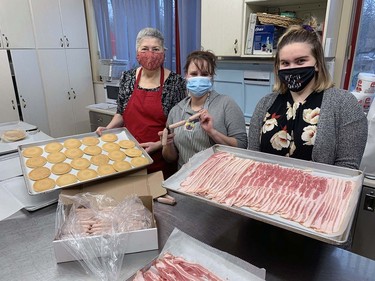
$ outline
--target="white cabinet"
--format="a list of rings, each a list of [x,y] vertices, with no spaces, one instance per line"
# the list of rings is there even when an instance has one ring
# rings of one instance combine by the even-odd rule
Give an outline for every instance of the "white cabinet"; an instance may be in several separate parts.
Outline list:
[[[326,57],[335,57],[340,23],[343,4],[343,0],[307,0],[303,1],[297,0],[245,0],[244,3],[242,31],[243,29],[242,39],[245,43],[249,18],[250,13],[264,12],[269,14],[287,11],[294,11],[297,17],[305,20],[314,17],[316,18],[320,28],[323,32],[322,37],[325,54]],[[241,50],[241,55],[244,57],[254,57],[254,55],[245,55],[244,48],[244,44]]]
[[[201,45],[206,50],[211,50],[218,56],[240,56],[242,47],[242,26],[243,4],[243,0],[218,0],[214,1],[210,0],[201,0]]]
[[[84,5],[83,0],[30,0],[33,16],[36,38],[36,44],[37,48],[88,48],[87,31],[86,26]]]
[[[15,48],[34,48],[35,46],[34,34],[33,32],[31,14],[28,0],[0,0],[0,48],[14,49]]]
[[[19,120],[19,118],[16,98],[13,85],[11,72],[8,59],[7,50],[0,50],[0,82],[1,80],[0,87],[0,102],[1,106],[0,115],[0,123],[4,122],[17,121]]]
[[[47,134],[50,134],[45,99],[36,50],[11,50],[11,55],[13,66],[21,114],[22,114],[22,120],[30,124],[36,125],[40,130]]]
[[[44,50],[39,50],[39,56],[41,71],[46,99],[47,110],[51,136],[55,137],[59,137],[90,132],[90,128],[89,115],[86,106],[94,103],[94,98],[89,53],[88,49],[46,49]]]

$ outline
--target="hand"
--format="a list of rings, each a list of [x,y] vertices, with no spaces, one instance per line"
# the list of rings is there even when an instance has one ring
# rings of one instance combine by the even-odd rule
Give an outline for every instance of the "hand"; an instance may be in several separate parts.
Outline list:
[[[144,142],[146,143],[141,143],[140,146],[144,148],[146,152],[150,154],[160,149],[160,143],[158,142]]]
[[[168,145],[173,144],[174,140],[175,133],[171,133],[167,135],[166,145]],[[161,143],[163,144],[163,139],[162,141],[163,135],[163,131],[159,131],[158,134],[160,138]]]
[[[208,133],[214,129],[213,126],[213,119],[212,117],[207,110],[208,109],[205,109],[201,111],[200,120],[201,127]]]
[[[98,127],[95,132],[98,136],[101,136],[103,132],[103,131],[107,129],[107,127]]]

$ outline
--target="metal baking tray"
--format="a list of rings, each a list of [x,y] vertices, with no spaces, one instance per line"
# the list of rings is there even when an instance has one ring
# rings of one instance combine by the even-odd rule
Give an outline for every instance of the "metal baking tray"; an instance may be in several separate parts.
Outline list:
[[[227,210],[236,213],[291,231],[331,244],[338,245],[344,244],[348,240],[359,198],[362,186],[363,179],[363,175],[362,171],[319,163],[280,156],[254,151],[221,145],[215,145],[195,155],[175,174],[162,183],[163,187],[185,195],[193,197],[204,202]],[[283,218],[278,215],[272,215],[256,211],[246,207],[232,207],[209,200],[205,198],[187,193],[179,190],[181,182],[185,180],[189,174],[197,168],[213,154],[222,151],[230,153],[238,157],[252,159],[257,161],[275,164],[285,167],[303,169],[311,171],[313,175],[331,178],[339,178],[347,180],[351,180],[355,182],[355,189],[350,200],[349,208],[348,208],[341,228],[339,232],[332,234],[327,234],[315,231],[296,222]]]
[[[52,142],[58,142],[63,143],[65,140],[73,138],[82,140],[84,137],[93,136],[98,137],[96,133],[94,132],[83,134],[75,135],[59,138],[54,139],[46,141],[36,142],[18,146],[18,152],[21,165],[22,172],[25,180],[27,190],[30,195],[35,195],[48,192],[51,192],[57,189],[66,188],[80,185],[116,176],[123,174],[128,174],[138,170],[143,169],[153,163],[153,159],[149,155],[139,144],[138,142],[131,134],[126,128],[118,128],[114,129],[109,129],[104,131],[102,135],[110,133],[117,135],[118,139],[115,143],[117,143],[122,140],[131,140],[135,143],[136,147],[142,151],[142,157],[144,157],[148,160],[148,164],[142,165],[137,167],[133,167],[129,170],[118,172],[108,175],[99,176],[92,179],[82,181],[72,184],[61,187],[57,185],[52,189],[40,192],[33,191],[33,185],[34,181],[30,180],[28,176],[32,169],[26,166],[26,161],[28,158],[24,157],[22,153],[24,149],[30,147],[34,146],[38,146],[44,149],[45,145]],[[69,173],[75,175],[79,172],[73,168]],[[92,169],[97,170],[97,166],[91,164],[88,168]],[[51,173],[50,178],[55,180],[59,177]],[[86,154],[85,153],[82,157],[89,160],[91,156]],[[51,169],[53,164],[47,162],[46,167]],[[97,145],[101,147],[104,143],[99,137],[100,143]],[[68,158],[63,162],[70,163],[72,160]],[[82,150],[86,147],[83,143],[79,148]],[[44,151],[42,156],[46,157],[48,153]],[[109,153],[103,150],[101,154],[107,154]],[[130,162],[131,158],[127,157],[125,160]],[[67,149],[65,147],[60,151],[63,152]],[[109,164],[111,164],[114,162],[110,159]]]

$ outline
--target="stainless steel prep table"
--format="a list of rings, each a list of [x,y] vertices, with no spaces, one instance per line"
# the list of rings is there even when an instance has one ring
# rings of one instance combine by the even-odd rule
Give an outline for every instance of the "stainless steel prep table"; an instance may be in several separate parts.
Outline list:
[[[159,246],[161,250],[169,236],[175,227],[195,238],[207,244],[236,256],[258,267],[265,268],[267,272],[266,280],[322,280],[326,281],[347,280],[372,280],[375,275],[375,261],[360,256],[343,249],[276,227],[209,205],[193,198],[176,193],[170,192],[177,202],[175,206],[164,205],[156,202],[154,208],[158,226]],[[91,276],[86,275],[78,262],[72,262],[56,265],[52,245],[56,205],[53,205],[31,213],[24,212],[22,216],[0,222],[0,261],[1,267],[0,280],[94,280]],[[122,276],[126,277],[133,270],[146,264],[148,260],[157,255],[157,251],[125,256]]]

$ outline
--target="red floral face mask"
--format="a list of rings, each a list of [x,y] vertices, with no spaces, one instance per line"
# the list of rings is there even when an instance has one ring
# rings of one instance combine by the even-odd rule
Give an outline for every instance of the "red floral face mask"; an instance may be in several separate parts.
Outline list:
[[[148,70],[155,70],[159,68],[160,68],[164,61],[164,52],[158,52],[146,51],[144,52],[137,52],[137,60],[142,67]]]

